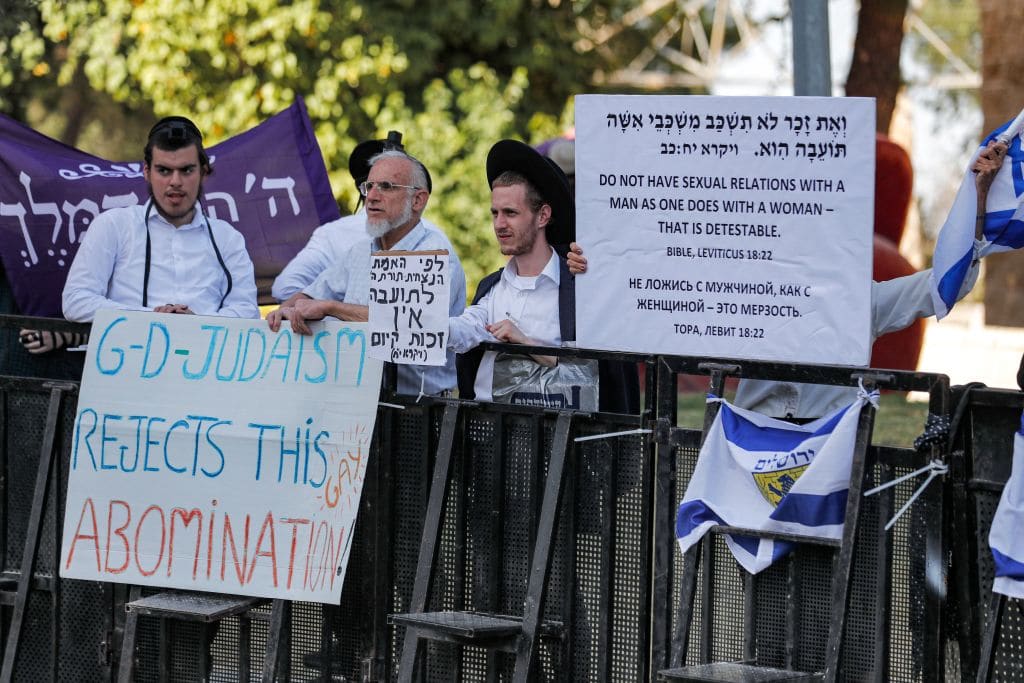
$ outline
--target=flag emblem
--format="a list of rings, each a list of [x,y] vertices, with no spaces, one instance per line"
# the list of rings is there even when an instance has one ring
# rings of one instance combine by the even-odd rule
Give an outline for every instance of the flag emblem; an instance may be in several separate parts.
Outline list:
[[[765,500],[774,507],[778,506],[784,496],[789,493],[792,487],[809,466],[805,465],[769,472],[756,472],[752,473],[753,478]]]

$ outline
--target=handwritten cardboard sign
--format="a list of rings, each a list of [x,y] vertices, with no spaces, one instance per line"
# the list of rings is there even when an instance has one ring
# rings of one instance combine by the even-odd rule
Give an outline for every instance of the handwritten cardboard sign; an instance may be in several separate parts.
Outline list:
[[[447,360],[446,347],[449,324],[449,310],[450,290],[448,278],[448,252],[444,250],[426,251],[394,251],[374,253],[370,276],[369,328],[371,337],[369,353],[371,357],[401,364],[445,366]]]
[[[367,357],[367,333],[363,323],[315,322],[312,337],[293,334],[286,326],[272,334],[264,321],[103,310],[93,324],[75,422],[60,565],[64,577],[331,603],[339,601],[373,430],[383,364]]]
[[[578,238],[589,260],[588,274],[577,279],[577,338],[580,346],[646,352],[794,362],[865,365],[869,362],[875,132],[874,101],[861,98],[656,96],[585,96],[576,97],[576,197]]]

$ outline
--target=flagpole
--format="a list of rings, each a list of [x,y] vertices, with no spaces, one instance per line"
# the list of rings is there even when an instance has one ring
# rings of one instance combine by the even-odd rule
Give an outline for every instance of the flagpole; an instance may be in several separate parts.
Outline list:
[[[1007,128],[1002,133],[997,136],[996,141],[1008,145],[1013,138],[1020,134],[1022,128],[1024,128],[1024,110],[1022,110]]]

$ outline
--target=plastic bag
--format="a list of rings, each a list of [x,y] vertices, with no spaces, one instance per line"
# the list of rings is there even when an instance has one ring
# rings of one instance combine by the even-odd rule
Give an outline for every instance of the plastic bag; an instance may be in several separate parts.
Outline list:
[[[499,353],[495,358],[492,382],[492,396],[494,401],[516,405],[528,405],[559,409],[571,409],[585,411],[597,411],[599,386],[598,361],[590,359],[578,359],[560,358],[554,367],[543,366],[527,356],[515,354]]]

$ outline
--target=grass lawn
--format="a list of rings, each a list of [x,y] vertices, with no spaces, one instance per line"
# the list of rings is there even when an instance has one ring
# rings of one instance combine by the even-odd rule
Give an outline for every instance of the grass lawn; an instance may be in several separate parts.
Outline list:
[[[927,402],[907,402],[905,394],[900,393],[882,393],[880,405],[876,418],[873,443],[903,447],[911,447],[914,440],[923,430],[927,413]],[[680,393],[679,398],[678,422],[680,426],[699,429],[703,421],[705,398],[704,393]]]

